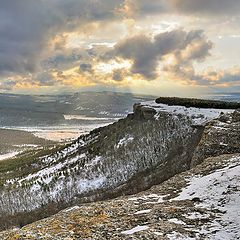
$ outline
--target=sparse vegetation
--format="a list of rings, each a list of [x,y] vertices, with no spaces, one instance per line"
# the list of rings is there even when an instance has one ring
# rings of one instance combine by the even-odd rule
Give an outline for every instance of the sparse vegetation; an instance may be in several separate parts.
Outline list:
[[[38,162],[40,158],[51,154],[61,150],[65,147],[66,147],[66,144],[59,144],[57,145],[49,146],[47,147],[43,147],[39,149],[35,149],[27,150],[26,151],[11,159],[0,161],[0,189],[2,185],[3,187],[4,181],[5,183],[7,179],[18,178],[28,175],[28,174],[33,173],[39,170],[42,166],[42,162]]]
[[[176,105],[181,106],[189,107],[204,108],[227,109],[240,109],[240,103],[236,102],[229,102],[212,100],[198,99],[191,98],[187,98],[167,97],[161,97],[156,99],[156,103],[160,103],[165,104],[172,106]]]

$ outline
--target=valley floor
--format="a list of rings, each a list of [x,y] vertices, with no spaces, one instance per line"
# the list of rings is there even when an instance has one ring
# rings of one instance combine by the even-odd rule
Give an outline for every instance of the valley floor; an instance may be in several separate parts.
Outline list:
[[[53,216],[39,221],[26,226],[21,229],[16,229],[10,230],[0,233],[0,239],[4,240],[23,239],[42,239],[46,240],[75,239],[112,239],[110,240],[119,239],[168,239],[172,240],[177,239],[214,239],[218,240],[225,239],[240,239],[240,212],[239,208],[240,204],[240,154],[233,155],[223,155],[218,157],[206,159],[204,162],[191,170],[177,175],[162,184],[153,187],[149,190],[132,196],[127,196],[107,201],[97,202],[77,206],[64,210]]]
[[[53,145],[55,142],[34,136],[32,133],[21,130],[10,129],[6,129],[0,128],[0,134],[1,138],[0,145],[0,160],[2,160],[13,157],[24,150],[40,147]]]

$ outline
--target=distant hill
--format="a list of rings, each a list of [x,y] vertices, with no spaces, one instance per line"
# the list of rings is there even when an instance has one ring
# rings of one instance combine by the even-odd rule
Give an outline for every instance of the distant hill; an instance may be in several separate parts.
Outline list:
[[[92,121],[92,123],[101,121],[104,122],[112,122],[116,119],[124,117],[130,112],[132,112],[132,105],[136,102],[142,101],[150,99],[154,99],[154,97],[148,96],[135,95],[128,93],[104,92],[85,92],[69,95],[27,95],[5,94],[0,94],[0,126],[40,126],[86,124]],[[79,115],[83,117],[68,118],[68,119],[65,118],[66,115]]]

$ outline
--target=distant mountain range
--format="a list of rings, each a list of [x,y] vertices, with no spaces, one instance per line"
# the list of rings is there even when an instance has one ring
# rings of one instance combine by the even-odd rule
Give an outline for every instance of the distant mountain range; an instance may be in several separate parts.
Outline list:
[[[5,94],[0,94],[0,127],[11,126],[40,126],[73,125],[95,123],[109,123],[126,116],[128,113],[132,112],[132,107],[134,103],[153,99],[155,98],[151,96],[136,95],[128,93],[100,92],[84,92],[82,93],[78,93],[71,95],[27,95]]]

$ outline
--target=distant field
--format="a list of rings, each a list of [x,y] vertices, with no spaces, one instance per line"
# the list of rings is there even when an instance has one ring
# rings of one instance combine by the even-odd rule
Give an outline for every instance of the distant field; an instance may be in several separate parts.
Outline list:
[[[31,133],[24,131],[16,130],[0,129],[0,154],[4,154],[9,152],[12,151],[20,151],[27,148],[34,146],[32,145],[44,146],[53,145],[54,143],[55,142],[39,138],[35,136]]]

